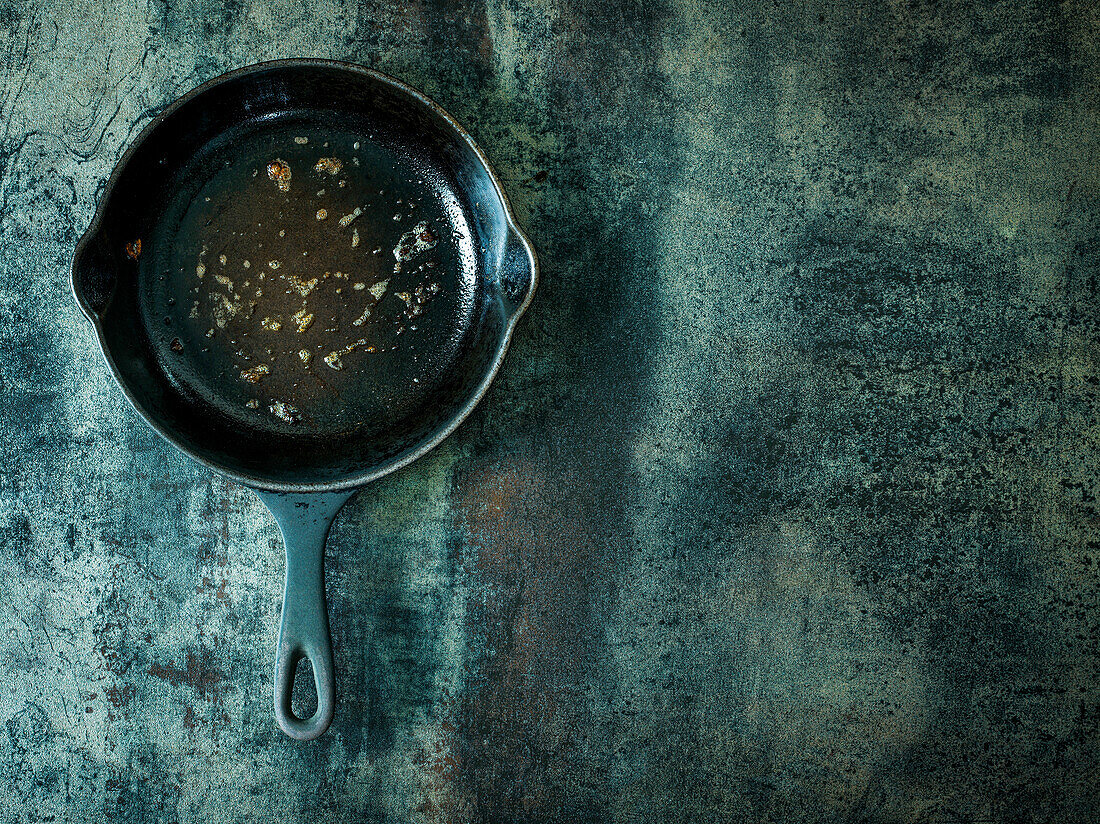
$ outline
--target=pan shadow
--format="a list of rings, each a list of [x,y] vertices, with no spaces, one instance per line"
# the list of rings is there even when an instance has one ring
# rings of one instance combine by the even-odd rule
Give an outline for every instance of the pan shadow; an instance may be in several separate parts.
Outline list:
[[[454,460],[453,451],[445,445],[409,468],[373,483],[350,499],[339,515],[330,534],[326,561],[329,607],[337,669],[338,711],[333,727],[352,761],[361,753],[374,754],[387,750],[405,733],[428,720],[441,692],[459,678],[459,663],[442,652],[442,648],[455,646],[455,632],[462,632],[453,615],[462,594],[456,590],[456,558],[447,515],[447,475]]]

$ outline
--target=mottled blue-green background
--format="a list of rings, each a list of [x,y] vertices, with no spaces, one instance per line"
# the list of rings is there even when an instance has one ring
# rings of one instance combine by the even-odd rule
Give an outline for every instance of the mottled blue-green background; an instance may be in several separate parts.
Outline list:
[[[1100,8],[1092,0],[825,3],[587,0],[170,2],[0,0],[0,822],[875,822],[1093,822],[1100,818],[1100,329]],[[270,676],[283,568],[277,529],[254,495],[189,463],[139,421],[115,387],[67,288],[67,263],[117,157],[151,115],[192,86],[234,67],[287,55],[355,60],[418,85],[467,125],[496,166],[542,258],[543,282],[498,380],[473,418],[431,456],[365,490],[347,505],[330,538],[329,587],[340,689],[338,717],[327,738],[305,746],[282,737],[272,720]]]

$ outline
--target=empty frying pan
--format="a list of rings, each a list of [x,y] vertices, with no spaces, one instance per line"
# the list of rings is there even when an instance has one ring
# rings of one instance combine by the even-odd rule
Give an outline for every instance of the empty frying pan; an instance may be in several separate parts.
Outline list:
[[[275,716],[282,730],[307,741],[324,733],[333,718],[335,682],[324,589],[324,545],[332,519],[355,489],[418,458],[454,430],[483,395],[502,361],[514,325],[530,300],[537,276],[536,255],[516,224],[496,176],[468,134],[432,100],[390,77],[353,65],[323,60],[287,60],[254,65],[209,81],[172,104],[141,133],[114,170],[89,228],[75,250],[71,278],[76,301],[93,326],[111,372],[142,418],[187,455],[257,491],[280,525],[286,549],[286,582],[275,666]],[[291,702],[295,669],[304,657],[312,666],[318,706],[310,718],[296,717]]]

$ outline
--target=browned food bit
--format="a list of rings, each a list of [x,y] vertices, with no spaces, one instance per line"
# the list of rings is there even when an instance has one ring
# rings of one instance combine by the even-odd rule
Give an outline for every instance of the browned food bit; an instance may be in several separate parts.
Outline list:
[[[217,299],[212,309],[212,315],[218,328],[224,329],[229,321],[239,312],[242,307],[242,303],[238,300],[231,300],[228,296],[219,294]]]
[[[342,216],[339,220],[339,224],[341,228],[345,228],[349,225],[362,214],[362,207],[355,207],[350,214]]]
[[[298,333],[302,333],[306,331],[313,322],[314,316],[313,314],[309,313],[303,308],[292,316],[292,318],[296,324]]]
[[[248,408],[253,409],[257,409],[259,405],[258,401],[255,399],[251,399],[245,404]]]
[[[292,405],[281,401],[277,401],[268,407],[270,412],[285,422],[293,425],[299,423],[301,419],[301,415],[298,409]]]
[[[249,369],[241,371],[240,377],[249,382],[255,384],[259,383],[262,377],[270,373],[270,367],[266,364],[261,363]]]
[[[127,243],[125,247],[125,251],[128,257],[133,260],[137,260],[141,254],[142,250],[142,240],[139,238]]]
[[[342,169],[342,161],[337,158],[331,157],[321,157],[314,166],[315,171],[321,173],[326,173],[333,176],[337,175]]]
[[[184,346],[181,340],[178,337],[173,339],[170,343],[170,349],[174,352],[178,353],[183,351]]]
[[[385,293],[391,280],[387,279],[372,285],[369,290],[375,300],[379,300]]]
[[[294,275],[287,274],[283,276],[293,285],[295,289],[303,298],[308,296],[316,286],[318,282],[318,278],[313,278],[305,280]]]
[[[439,292],[441,288],[438,283],[432,283],[426,286],[417,286],[412,293],[406,292],[398,292],[394,295],[406,303],[406,309],[404,313],[407,318],[412,319],[422,314],[429,299]]]
[[[328,217],[328,213],[326,209],[322,208],[317,210],[316,215],[316,219],[319,221],[324,220]]]
[[[267,171],[269,179],[275,182],[281,192],[289,191],[292,174],[289,164],[280,158],[275,160],[268,164]]]
[[[428,226],[427,221],[421,221],[411,230],[403,234],[393,251],[396,261],[394,269],[395,274],[400,272],[403,264],[422,252],[432,249],[437,245],[438,240]]]
[[[281,321],[268,317],[264,317],[261,321],[262,328],[272,331],[279,331],[282,326]]]
[[[338,371],[343,369],[342,356],[349,354],[357,348],[361,347],[365,347],[364,351],[368,352],[372,352],[376,351],[374,346],[367,346],[367,342],[364,338],[351,343],[339,350],[333,351],[324,357],[325,363],[333,369]]]

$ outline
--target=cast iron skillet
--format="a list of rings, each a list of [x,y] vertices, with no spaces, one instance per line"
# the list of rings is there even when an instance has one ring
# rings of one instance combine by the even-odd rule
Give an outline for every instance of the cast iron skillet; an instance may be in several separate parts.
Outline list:
[[[106,361],[126,396],[149,425],[189,456],[257,491],[280,525],[286,548],[286,582],[275,666],[275,714],[280,727],[294,739],[313,740],[328,728],[334,713],[334,675],[323,579],[324,544],[334,515],[357,488],[422,456],[456,428],[483,395],[501,363],[513,327],[530,300],[538,271],[533,249],[518,228],[496,177],[469,135],[432,100],[392,78],[349,64],[318,60],[287,60],[254,65],[212,80],[172,104],[143,131],[113,172],[92,223],[75,250],[71,278],[78,305],[93,324]],[[294,674],[301,658],[310,660],[318,705],[311,718],[297,718],[290,706]]]

